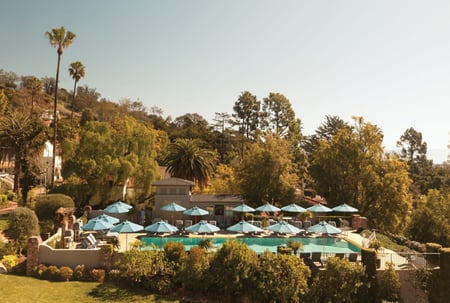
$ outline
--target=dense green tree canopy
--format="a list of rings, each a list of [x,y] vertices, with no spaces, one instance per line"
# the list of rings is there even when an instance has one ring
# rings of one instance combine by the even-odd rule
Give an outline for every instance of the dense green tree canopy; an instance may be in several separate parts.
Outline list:
[[[64,155],[63,174],[64,178],[77,177],[88,187],[86,199],[83,204],[90,203],[96,204],[105,203],[115,199],[111,195],[112,186],[122,186],[132,178],[136,187],[139,191],[138,199],[146,197],[150,194],[151,184],[156,178],[158,173],[158,168],[155,158],[160,149],[157,132],[140,124],[130,117],[125,118],[116,120],[114,124],[93,121],[87,122],[81,130],[79,138],[66,141],[64,145]]]
[[[22,173],[28,173],[27,169],[31,169],[31,161],[43,151],[44,145],[47,139],[46,132],[46,128],[44,124],[34,116],[30,116],[26,113],[13,112],[9,112],[0,116],[0,146],[3,146],[0,150],[1,158],[5,156],[9,156],[14,159],[14,191],[19,192],[20,185],[19,181]]]
[[[284,204],[289,204],[294,198],[295,190],[300,186],[297,172],[292,163],[292,156],[290,152],[288,142],[276,137],[268,135],[264,139],[266,140],[251,145],[244,159],[237,168],[237,180],[241,194],[254,206],[261,204],[263,200],[270,201],[275,201]]]
[[[338,130],[331,140],[319,140],[317,146],[310,169],[310,173],[314,179],[317,191],[327,199],[331,206],[346,203],[356,206],[362,214],[370,218],[377,228],[381,229],[400,230],[405,227],[407,215],[412,203],[409,191],[409,182],[406,164],[402,164],[396,157],[391,157],[383,152],[382,143],[383,136],[380,130],[374,125],[365,122],[358,117],[354,128],[342,128]]]

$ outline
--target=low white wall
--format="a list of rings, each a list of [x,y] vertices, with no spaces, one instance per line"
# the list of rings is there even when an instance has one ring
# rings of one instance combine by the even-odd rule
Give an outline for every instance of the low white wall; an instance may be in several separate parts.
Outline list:
[[[39,248],[39,263],[44,264],[49,264],[54,265],[59,267],[63,266],[67,266],[73,269],[78,265],[83,265],[87,268],[97,268],[101,267],[101,253],[100,248],[86,249],[54,249],[46,244],[42,244]]]

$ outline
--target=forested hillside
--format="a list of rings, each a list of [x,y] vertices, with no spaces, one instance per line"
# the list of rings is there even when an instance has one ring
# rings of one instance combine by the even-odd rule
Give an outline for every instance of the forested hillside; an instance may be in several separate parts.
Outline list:
[[[312,136],[302,136],[301,121],[294,111],[289,100],[283,94],[274,92],[261,99],[246,90],[230,102],[230,112],[216,113],[215,121],[209,122],[197,113],[190,113],[177,117],[166,115],[158,108],[146,108],[141,102],[128,99],[118,100],[106,100],[93,88],[83,85],[77,85],[80,80],[79,65],[75,64],[70,72],[74,80],[74,90],[58,87],[57,102],[58,121],[57,134],[57,153],[62,156],[62,175],[64,182],[55,184],[50,190],[67,194],[72,197],[77,205],[104,205],[111,201],[111,188],[130,182],[139,190],[134,202],[151,203],[151,183],[159,177],[159,166],[167,166],[172,175],[192,180],[197,184],[196,191],[208,193],[238,193],[243,195],[250,205],[258,205],[263,201],[270,201],[281,206],[294,202],[301,203],[304,193],[323,196],[331,207],[345,202],[358,208],[376,228],[399,232],[407,232],[415,227],[415,237],[444,242],[450,239],[435,231],[435,225],[417,232],[417,226],[408,226],[409,222],[414,222],[425,213],[438,219],[447,211],[446,225],[442,230],[449,227],[449,169],[447,165],[435,166],[427,157],[426,145],[420,132],[411,127],[399,139],[400,154],[387,154],[382,147],[383,133],[379,127],[356,116],[353,121],[345,121],[336,116],[327,116]],[[13,72],[0,70],[0,109],[1,113],[0,136],[2,160],[15,159],[16,191],[24,197],[38,181],[39,172],[43,170],[34,160],[47,140],[53,142],[54,120],[55,78],[17,75]],[[439,214],[428,208],[427,200],[441,205]],[[60,72],[69,72],[68,68],[62,68]],[[426,196],[431,189],[434,195]]]

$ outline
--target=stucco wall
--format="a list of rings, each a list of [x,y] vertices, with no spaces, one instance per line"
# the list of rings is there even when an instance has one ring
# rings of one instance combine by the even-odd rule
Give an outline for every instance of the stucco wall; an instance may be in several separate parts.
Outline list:
[[[47,245],[44,244],[39,246],[39,263],[44,264],[51,264],[59,267],[62,266],[67,266],[73,269],[78,265],[83,265],[87,268],[97,268],[101,267],[101,248],[87,249],[54,249]]]

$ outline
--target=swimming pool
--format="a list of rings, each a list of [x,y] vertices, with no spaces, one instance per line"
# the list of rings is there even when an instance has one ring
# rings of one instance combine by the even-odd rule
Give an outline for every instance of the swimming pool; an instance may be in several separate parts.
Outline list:
[[[290,242],[294,241],[298,242],[298,241],[302,242],[304,252],[342,253],[361,252],[358,246],[339,238],[326,237],[314,238],[292,237],[293,238],[264,237],[260,238],[256,237],[230,238],[218,237],[213,238],[207,238],[212,240],[215,248],[219,248],[225,241],[235,239],[244,243],[250,248],[258,253],[261,253],[265,251],[277,252],[277,246],[286,245]],[[148,248],[153,244],[159,248],[163,247],[166,242],[182,242],[185,246],[186,250],[190,250],[191,246],[197,246],[204,238],[172,237],[143,237],[140,239]]]

